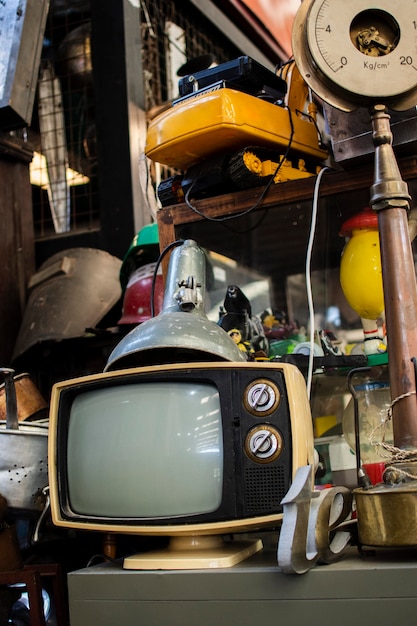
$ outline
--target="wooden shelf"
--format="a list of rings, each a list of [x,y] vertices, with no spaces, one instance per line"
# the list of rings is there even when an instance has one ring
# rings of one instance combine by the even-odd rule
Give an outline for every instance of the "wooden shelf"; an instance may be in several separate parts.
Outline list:
[[[158,212],[158,225],[161,249],[175,239],[175,230],[177,226],[206,219],[214,220],[225,216],[238,214],[251,208],[258,200],[263,188],[259,187],[248,190],[200,200],[192,203],[203,215],[198,214],[185,204],[180,204],[162,208]],[[320,198],[347,192],[369,189],[373,182],[373,166],[367,166],[347,171],[328,171],[323,175],[320,186]],[[271,187],[265,198],[255,210],[257,211],[312,199],[316,181],[316,177],[282,183]],[[399,166],[404,180],[408,180],[417,176],[417,158],[413,157],[402,161]]]
[[[286,303],[285,280],[288,275],[303,273],[305,269],[305,259],[310,231],[312,203],[317,178],[311,178],[277,184],[271,187],[263,200],[259,202],[263,187],[193,201],[194,210],[185,204],[179,204],[159,209],[157,217],[161,250],[177,239],[191,238],[204,247],[233,258],[239,264],[253,269],[270,278],[275,302]],[[312,262],[312,268],[321,270],[339,267],[341,253],[345,242],[338,234],[343,221],[363,208],[368,204],[374,175],[372,163],[355,169],[337,171],[327,170],[321,178],[318,196],[319,204]],[[417,203],[417,158],[402,159],[399,164],[403,179],[414,184],[414,189],[409,191]],[[168,254],[163,263],[163,269],[165,273],[169,259]]]

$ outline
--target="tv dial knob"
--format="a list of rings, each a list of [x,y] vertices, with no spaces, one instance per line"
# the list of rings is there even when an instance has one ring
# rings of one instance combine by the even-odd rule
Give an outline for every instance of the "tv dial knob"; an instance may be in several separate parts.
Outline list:
[[[259,379],[248,386],[245,392],[244,403],[247,410],[254,415],[269,415],[277,408],[280,398],[280,393],[276,385],[267,380]]]
[[[259,463],[269,463],[276,459],[281,453],[283,446],[283,440],[279,431],[274,427],[267,424],[263,424],[252,429],[247,435],[245,443],[245,450],[250,459]]]

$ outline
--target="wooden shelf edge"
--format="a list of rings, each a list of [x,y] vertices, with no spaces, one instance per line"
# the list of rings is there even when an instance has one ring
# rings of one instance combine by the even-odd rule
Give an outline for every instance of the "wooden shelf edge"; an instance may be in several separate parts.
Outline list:
[[[163,225],[176,225],[208,219],[214,219],[247,211],[258,202],[264,187],[260,187],[194,201],[193,204],[199,212],[195,211],[185,204],[173,205],[159,209],[157,219]],[[338,171],[330,170],[323,174],[320,185],[320,197],[327,196],[348,191],[353,191],[372,186],[374,173],[372,164],[355,169]],[[316,181],[316,177],[280,183],[270,188],[265,197],[254,210],[262,210],[283,204],[308,200],[313,197]],[[417,158],[413,157],[400,161],[399,165],[402,177],[407,180],[417,175]]]

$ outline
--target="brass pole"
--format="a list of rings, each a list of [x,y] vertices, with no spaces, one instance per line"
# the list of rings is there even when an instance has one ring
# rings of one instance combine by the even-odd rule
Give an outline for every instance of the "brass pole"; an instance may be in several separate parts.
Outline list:
[[[417,288],[413,256],[408,228],[407,213],[410,198],[407,185],[402,179],[392,146],[392,136],[389,116],[384,105],[375,105],[372,111],[373,139],[375,154],[374,183],[371,188],[371,207],[377,212],[381,252],[382,276],[383,280],[391,394],[393,405],[392,412],[394,443],[397,448],[406,449],[417,447],[417,407],[415,370],[412,358],[417,356]]]

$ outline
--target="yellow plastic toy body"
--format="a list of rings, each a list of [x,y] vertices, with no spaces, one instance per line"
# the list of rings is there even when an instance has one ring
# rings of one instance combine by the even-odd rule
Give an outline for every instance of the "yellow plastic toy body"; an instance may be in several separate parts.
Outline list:
[[[287,159],[284,160],[281,167],[275,175],[279,163],[269,160],[262,161],[257,155],[250,151],[247,151],[243,156],[243,162],[248,171],[260,177],[270,176],[274,175],[274,183],[283,182],[290,180],[294,180],[313,176],[313,173],[307,171],[303,159],[298,159],[298,167],[293,167],[291,162]],[[279,155],[279,159],[283,158],[283,155]]]
[[[327,151],[320,147],[317,128],[312,119],[296,110],[282,107],[233,89],[221,88],[216,91],[205,93],[176,104],[152,120],[149,124],[145,152],[150,159],[174,168],[186,170],[192,165],[218,153],[234,152],[251,145],[273,148],[279,151],[285,151],[291,139],[291,151],[320,162],[328,157]]]
[[[354,229],[351,237],[347,243],[342,254],[340,269],[340,280],[343,292],[349,304],[358,314],[362,318],[370,320],[376,320],[384,310],[384,300],[379,235],[378,230],[374,228],[367,229]]]

